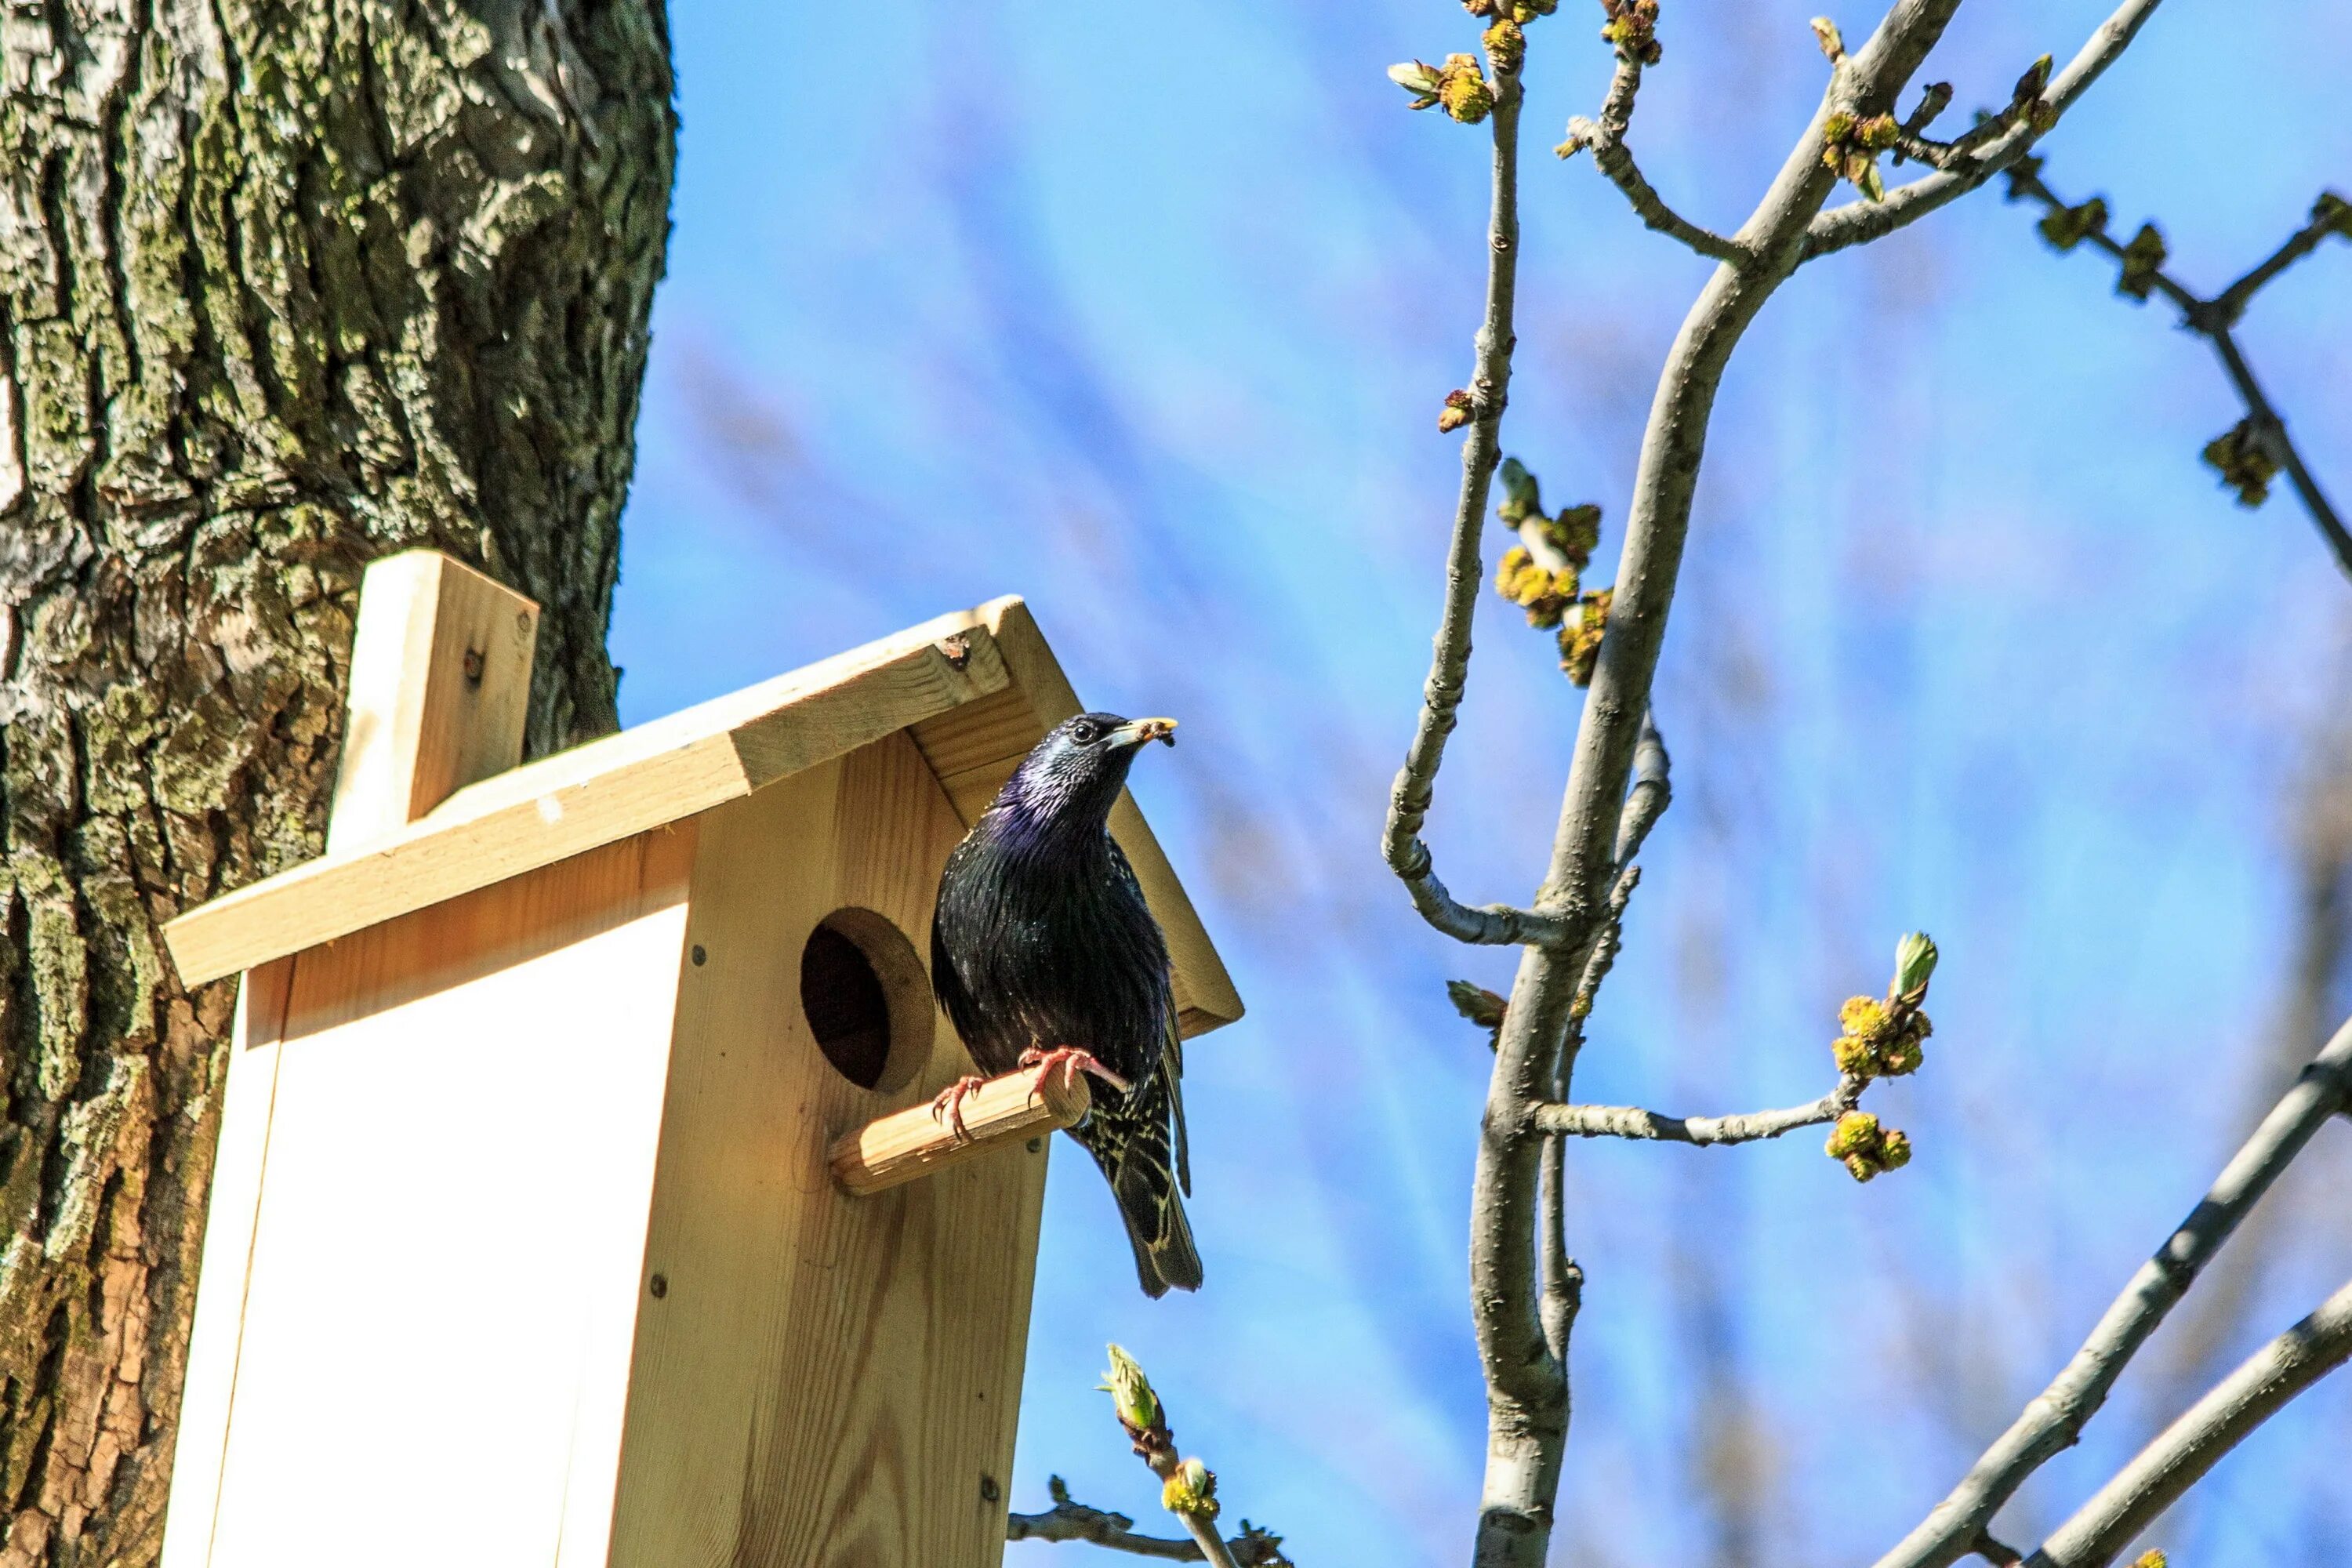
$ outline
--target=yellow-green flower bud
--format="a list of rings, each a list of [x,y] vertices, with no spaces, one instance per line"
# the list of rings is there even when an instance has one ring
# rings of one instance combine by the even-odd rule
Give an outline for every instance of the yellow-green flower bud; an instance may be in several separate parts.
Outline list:
[[[1825,1152],[1833,1157],[1843,1158],[1875,1147],[1879,1138],[1879,1124],[1876,1117],[1869,1112],[1853,1110],[1841,1116],[1825,1145]]]
[[[1841,1026],[1846,1035],[1866,1040],[1874,1040],[1886,1027],[1889,1013],[1885,1003],[1866,995],[1857,995],[1849,998],[1841,1007],[1839,1014]]]
[[[1539,16],[1552,15],[1557,9],[1558,0],[1513,0],[1511,7],[1512,19],[1523,26]]]
[[[1906,1134],[1897,1130],[1886,1130],[1882,1136],[1877,1162],[1882,1170],[1891,1171],[1907,1165],[1911,1157],[1911,1145]]]
[[[1472,124],[1484,121],[1494,107],[1494,94],[1475,57],[1466,54],[1449,54],[1441,74],[1438,100],[1449,116],[1460,123]]]
[[[1602,39],[1613,45],[1620,58],[1647,65],[1657,64],[1663,52],[1654,35],[1659,7],[1657,0],[1602,0],[1608,21],[1601,32]]]
[[[1588,687],[1592,679],[1613,598],[1613,589],[1601,589],[1583,595],[1579,618],[1574,625],[1563,627],[1559,637],[1562,668],[1576,687]]]
[[[1524,33],[1517,23],[1507,17],[1497,21],[1482,34],[1482,42],[1498,74],[1514,74],[1518,70],[1524,58],[1526,41]]]
[[[1846,52],[1839,27],[1832,19],[1825,16],[1815,16],[1810,24],[1823,55],[1833,62],[1843,58]]]
[[[1866,1079],[1874,1075],[1876,1056],[1868,1040],[1850,1035],[1842,1035],[1832,1041],[1833,1060],[1841,1076]]]
[[[2168,1568],[2168,1556],[2163,1551],[2152,1549],[2136,1560],[2133,1568]]]
[[[1163,1484],[1162,1504],[1170,1512],[1203,1520],[1214,1520],[1221,1510],[1215,1499],[1216,1476],[1198,1458],[1186,1458],[1178,1464]]]
[[[1124,1425],[1134,1431],[1150,1431],[1160,1425],[1160,1404],[1140,1366],[1123,1348],[1114,1342],[1107,1346],[1110,1363],[1100,1388],[1113,1396],[1115,1408]]]

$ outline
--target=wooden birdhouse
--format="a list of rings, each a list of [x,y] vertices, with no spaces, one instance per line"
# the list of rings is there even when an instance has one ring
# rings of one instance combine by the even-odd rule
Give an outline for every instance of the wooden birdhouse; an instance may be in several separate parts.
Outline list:
[[[533,604],[444,557],[419,552],[378,563],[363,591],[344,756],[325,856],[184,915],[166,932],[185,983],[242,973],[163,1557],[164,1568],[509,1568],[552,1562],[562,1568],[976,1568],[1001,1559],[1049,1130],[1078,1114],[1063,1091],[1003,1079],[967,1110],[976,1141],[942,1148],[924,1106],[969,1065],[928,989],[928,921],[942,860],[1033,742],[1079,704],[1020,599],[1002,599],[569,752],[518,766],[537,614]],[[1187,1036],[1239,1017],[1242,1005],[1181,888],[1130,800],[1111,823],[1168,934]],[[1106,1289],[1129,1289],[1123,1253],[1106,1266]]]

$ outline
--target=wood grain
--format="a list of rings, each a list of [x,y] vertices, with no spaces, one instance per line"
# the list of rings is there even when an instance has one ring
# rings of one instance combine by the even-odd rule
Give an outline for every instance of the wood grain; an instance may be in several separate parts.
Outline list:
[[[1039,1086],[1034,1071],[1025,1069],[982,1082],[959,1107],[961,1132],[932,1104],[921,1104],[881,1117],[836,1138],[827,1150],[827,1166],[844,1190],[859,1196],[885,1191],[1077,1123],[1090,1110],[1092,1097],[1082,1074],[1066,1083],[1061,1072],[1052,1074]]]
[[[462,786],[515,767],[521,759],[539,615],[536,603],[436,551],[415,550],[375,561],[365,571],[353,648],[342,746],[327,845],[330,855],[371,843],[404,828]]]
[[[829,1067],[798,1005],[799,953],[818,921],[845,904],[873,910],[912,940],[927,930],[938,870],[962,825],[911,742],[896,735],[713,811],[702,821],[688,940],[705,952],[682,985],[646,1261],[646,1302],[636,1336],[612,1563],[635,1568],[719,1563],[742,1568],[993,1568],[1000,1559],[1046,1156],[1020,1148],[874,1197],[852,1198],[835,1186],[825,1159],[833,1138],[888,1110],[923,1104],[970,1066],[946,1021],[920,996],[930,1047],[919,1071],[890,1095],[861,1089]]]

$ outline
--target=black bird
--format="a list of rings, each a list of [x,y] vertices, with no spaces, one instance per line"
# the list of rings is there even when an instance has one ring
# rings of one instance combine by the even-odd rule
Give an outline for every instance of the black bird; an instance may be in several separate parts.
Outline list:
[[[1140,746],[1155,738],[1173,745],[1174,721],[1086,712],[1060,723],[1034,748],[944,865],[932,929],[932,973],[935,992],[982,1072],[999,1076],[1027,1065],[1046,1073],[1088,1070],[1104,1081],[1088,1116],[1069,1131],[1108,1177],[1129,1235],[1141,1287],[1150,1297],[1199,1287],[1203,1276],[1181,1200],[1191,1183],[1180,1082],[1181,1067],[1169,951],[1129,860],[1108,832],[1108,819]],[[940,1096],[934,1111],[961,1131],[960,1101],[981,1080],[968,1078]]]

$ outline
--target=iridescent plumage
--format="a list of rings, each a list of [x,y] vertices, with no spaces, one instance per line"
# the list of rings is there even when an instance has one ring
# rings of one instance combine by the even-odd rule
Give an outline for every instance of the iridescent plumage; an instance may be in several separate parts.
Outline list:
[[[1087,712],[1063,722],[1036,745],[945,864],[932,930],[933,988],[982,1073],[996,1076],[1017,1069],[1024,1054],[1069,1047],[1084,1050],[1132,1087],[1125,1094],[1097,1080],[1092,1112],[1069,1133],[1092,1154],[1108,1181],[1128,1230],[1140,1283],[1149,1295],[1200,1286],[1202,1271],[1181,1202],[1191,1184],[1181,1092],[1181,1051],[1167,944],[1127,858],[1107,827],[1135,753],[1150,739],[1168,739],[1172,722]]]

